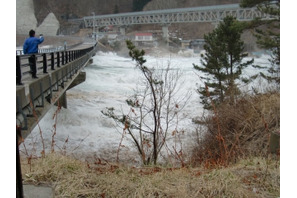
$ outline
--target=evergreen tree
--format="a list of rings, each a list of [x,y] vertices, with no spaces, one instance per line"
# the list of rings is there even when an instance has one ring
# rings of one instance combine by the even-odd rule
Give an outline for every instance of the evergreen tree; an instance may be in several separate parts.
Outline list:
[[[206,80],[205,84],[206,86],[199,89],[198,91],[201,95],[202,103],[206,109],[210,108],[211,100],[217,105],[228,98],[231,104],[235,102],[235,96],[239,94],[239,90],[236,84],[236,80],[240,79],[241,73],[244,68],[253,63],[253,59],[242,64],[242,59],[248,55],[243,53],[244,45],[240,38],[242,31],[241,25],[237,22],[235,18],[231,16],[224,17],[224,19],[215,30],[204,37],[205,41],[204,48],[206,52],[205,55],[202,55],[201,66],[193,64],[195,69],[201,71],[207,76],[202,79]]]
[[[222,55],[221,48],[225,47],[216,44],[220,42],[217,34],[216,30],[204,36],[205,42],[204,48],[206,51],[205,55],[201,55],[203,61],[201,61],[203,67],[194,64],[194,68],[205,73],[207,77],[200,77],[208,82],[205,82],[206,87],[201,87],[198,91],[201,95],[202,103],[206,109],[210,109],[210,99],[212,99],[216,104],[224,100],[224,94],[227,88],[224,82],[226,78],[226,74],[223,72],[224,68]]]
[[[266,0],[243,0],[241,3],[241,7],[252,7],[257,6],[258,10],[266,14],[268,14],[274,18],[273,20],[267,20],[267,21],[256,19],[252,21],[245,24],[247,29],[256,29],[254,34],[257,39],[257,43],[259,47],[270,50],[272,54],[270,60],[271,66],[267,68],[263,67],[268,70],[268,75],[261,72],[260,71],[260,75],[266,79],[271,82],[275,82],[280,85],[280,0],[271,2]],[[265,24],[265,29],[259,27],[263,26]],[[262,66],[258,68],[263,68]]]
[[[114,10],[113,13],[115,14],[119,13],[119,6],[117,4],[114,6]]]
[[[142,11],[144,7],[147,3],[151,1],[152,0],[133,0],[133,11]]]

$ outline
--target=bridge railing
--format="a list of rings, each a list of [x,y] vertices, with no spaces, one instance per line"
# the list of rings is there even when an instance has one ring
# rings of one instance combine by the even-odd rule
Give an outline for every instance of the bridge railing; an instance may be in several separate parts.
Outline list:
[[[56,46],[58,47],[50,48],[46,48],[40,49],[39,48],[38,53],[48,53],[61,51],[65,50],[63,46]],[[16,55],[24,55],[23,50],[21,49],[17,50],[16,51]]]
[[[74,50],[61,52],[38,54],[36,54],[38,68],[46,71],[49,67],[51,70],[55,70],[47,74],[40,76],[38,80],[32,81],[28,86],[28,94],[25,86],[17,86],[16,93],[16,105],[17,125],[23,130],[28,130],[30,125],[28,119],[29,117],[33,117],[33,115],[37,107],[45,107],[46,104],[55,102],[56,98],[53,93],[60,93],[59,89],[62,88],[62,89],[67,88],[69,79],[72,79],[77,73],[87,62],[93,55],[95,51],[97,46],[95,45],[89,48],[78,50]],[[28,55],[16,55],[17,76],[19,69],[19,74],[26,75],[29,71]],[[55,67],[59,67],[56,70]]]
[[[84,42],[79,42],[79,43],[71,45],[63,46],[58,46],[50,48],[44,48],[38,49],[38,52],[39,54],[46,53],[59,52],[64,51],[68,49],[70,49],[82,44]],[[24,55],[23,50],[24,49],[20,49],[16,50],[16,55]]]
[[[55,70],[56,67],[60,67],[84,55],[94,49],[95,46],[89,48],[77,50],[59,51],[50,52],[34,54],[36,58],[36,65],[37,73],[42,69],[43,73],[47,73],[48,69]],[[28,55],[16,55],[16,69],[17,71],[16,76],[17,78],[17,82],[21,82],[22,77],[25,77],[30,75],[30,71],[29,58],[32,54]]]

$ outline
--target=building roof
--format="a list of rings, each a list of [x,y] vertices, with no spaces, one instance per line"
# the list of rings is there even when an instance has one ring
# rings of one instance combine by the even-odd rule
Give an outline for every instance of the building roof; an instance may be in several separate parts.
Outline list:
[[[152,33],[135,33],[135,36],[152,36]]]

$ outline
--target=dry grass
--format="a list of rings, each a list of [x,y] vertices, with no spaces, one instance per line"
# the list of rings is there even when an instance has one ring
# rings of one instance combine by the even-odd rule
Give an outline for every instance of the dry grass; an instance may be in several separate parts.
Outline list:
[[[188,165],[183,168],[157,167],[142,167],[138,168],[112,164],[100,159],[96,159],[92,162],[85,162],[53,152],[41,158],[30,158],[22,160],[22,169],[24,184],[47,185],[52,186],[55,192],[55,197],[72,197],[76,198],[91,197],[97,198],[104,197],[195,197],[261,197],[280,197],[280,166],[279,155],[267,155],[269,134],[279,130],[279,93],[271,93],[252,97],[246,97],[238,100],[236,105],[231,106],[226,104],[217,109],[217,115],[206,119],[204,123],[208,130],[203,140],[200,140],[191,161],[195,168]],[[229,163],[221,163],[217,159],[224,160]],[[220,130],[221,138],[215,130]]]
[[[196,141],[199,143],[193,152],[192,163],[199,164],[211,161],[212,163],[223,162],[228,163],[233,162],[240,158],[251,156],[267,156],[269,149],[269,140],[272,133],[279,133],[280,129],[280,97],[279,93],[267,93],[253,96],[247,95],[237,100],[235,104],[231,105],[227,103],[222,104],[216,109],[216,113],[207,117],[201,118],[203,119],[197,122],[205,127],[203,131],[199,131],[200,139]]]
[[[177,168],[155,167],[144,167],[140,168],[119,166],[112,165],[107,162],[103,162],[99,160],[92,164],[84,163],[78,160],[55,153],[47,155],[45,158],[33,159],[31,162],[31,172],[29,166],[26,161],[23,161],[22,168],[24,183],[51,185],[54,189],[55,193],[55,197],[151,197],[278,197],[280,193],[280,178],[279,161],[271,159],[253,158],[242,160],[235,164],[226,168],[207,169],[199,168]]]

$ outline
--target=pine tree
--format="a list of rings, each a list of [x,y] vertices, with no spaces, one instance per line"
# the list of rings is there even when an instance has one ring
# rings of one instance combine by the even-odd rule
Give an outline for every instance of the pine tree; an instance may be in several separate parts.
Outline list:
[[[113,13],[115,14],[119,13],[119,6],[116,4],[114,7]]]
[[[205,84],[206,86],[199,89],[198,91],[201,95],[202,103],[206,109],[210,109],[210,99],[217,105],[224,101],[225,101],[227,97],[231,104],[235,102],[235,96],[239,94],[239,90],[236,84],[236,80],[240,79],[241,73],[244,68],[253,63],[253,59],[249,61],[242,63],[242,59],[248,55],[243,53],[244,45],[240,38],[242,31],[241,25],[237,22],[235,18],[231,16],[224,17],[224,19],[215,30],[204,37],[205,43],[204,48],[206,52],[205,55],[202,55],[201,66],[193,64],[195,69],[203,72],[207,76],[202,79],[206,80]]]
[[[250,7],[257,6],[258,10],[266,14],[268,14],[274,18],[273,20],[264,21],[262,20],[256,19],[249,23],[245,24],[247,29],[255,29],[254,35],[257,39],[257,43],[260,48],[266,49],[271,51],[271,60],[270,58],[271,66],[267,68],[265,66],[264,69],[267,69],[268,75],[261,72],[259,74],[270,82],[276,82],[279,86],[280,82],[280,25],[280,0],[272,2],[265,0],[243,0],[241,3],[241,7]],[[258,28],[262,26],[265,25],[267,29]]]
[[[151,1],[152,0],[133,0],[133,11],[142,11],[144,7],[147,3]]]
[[[224,94],[227,88],[224,83],[225,79],[226,79],[226,75],[223,71],[224,67],[222,59],[223,59],[221,51],[224,46],[217,45],[219,42],[217,34],[217,30],[216,30],[209,34],[204,37],[206,44],[203,46],[206,51],[205,55],[201,55],[203,61],[201,61],[203,67],[197,66],[199,65],[194,65],[194,68],[205,73],[207,77],[200,77],[208,82],[205,82],[206,87],[203,87],[197,91],[201,94],[202,103],[206,109],[210,109],[210,99],[212,99],[216,104],[224,100]]]

